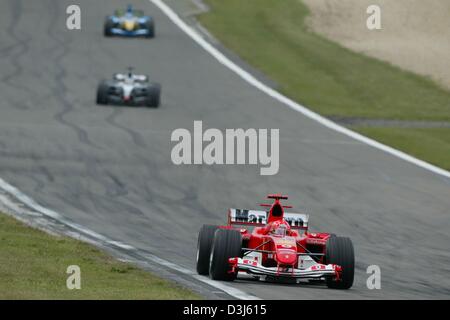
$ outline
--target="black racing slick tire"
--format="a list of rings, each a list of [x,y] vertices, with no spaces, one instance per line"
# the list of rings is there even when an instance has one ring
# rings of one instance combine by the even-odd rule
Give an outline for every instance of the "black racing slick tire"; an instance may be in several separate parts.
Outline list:
[[[214,240],[211,251],[210,265],[209,270],[210,278],[214,280],[231,281],[235,280],[237,273],[230,273],[229,258],[240,257],[242,249],[242,237],[239,231],[228,229],[218,229],[215,233]]]
[[[104,105],[108,104],[108,85],[104,82],[106,81],[102,81],[98,86],[97,90],[97,94],[96,103],[100,105]]]
[[[148,31],[146,38],[154,38],[155,34],[155,27],[153,19],[151,19],[145,22],[145,27]]]
[[[341,279],[337,280],[333,278],[326,278],[327,287],[335,289],[349,289],[353,285],[354,277],[354,271],[355,261],[353,244],[349,238],[345,237],[334,236],[329,238],[326,245],[326,253],[325,258],[327,264],[335,264],[341,266],[342,270]]]
[[[152,107],[156,108],[159,107],[160,103],[161,87],[160,85],[155,83],[155,84],[148,86],[148,91],[146,101],[146,103],[145,103],[147,107]]]
[[[108,17],[107,17],[104,24],[104,37],[105,35],[107,37],[112,36],[112,29],[114,26],[114,22]]]
[[[198,238],[197,251],[197,262],[196,269],[199,275],[209,275],[209,269],[211,249],[214,238],[215,232],[219,227],[214,225],[203,225],[199,232]]]

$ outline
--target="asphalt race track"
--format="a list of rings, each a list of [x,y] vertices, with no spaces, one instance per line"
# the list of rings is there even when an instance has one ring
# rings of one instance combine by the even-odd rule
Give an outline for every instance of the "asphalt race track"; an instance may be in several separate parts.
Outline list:
[[[425,298],[448,298],[450,294],[450,180],[328,129],[283,105],[251,86],[218,62],[187,36],[149,1],[133,1],[156,19],[156,39],[135,39],[103,38],[104,16],[127,4],[117,0],[76,1],[82,8],[82,31],[70,31],[65,28],[66,8],[72,1],[0,1],[0,176],[45,206],[59,212],[67,218],[108,237],[150,251],[160,257],[194,270],[197,233],[202,223],[225,223],[227,207],[254,208],[268,192],[282,192],[291,195],[289,202],[298,210],[307,210],[311,215],[310,229],[350,236],[355,246],[357,262],[354,288],[347,291],[331,290],[321,286],[293,286],[241,280],[229,285],[262,298],[284,299]],[[171,161],[171,132],[177,128],[193,129],[193,120],[203,120],[204,126],[212,128],[280,128],[280,172],[274,176],[260,176],[258,165],[206,166],[175,166]],[[158,109],[99,106],[95,104],[96,87],[99,80],[131,66],[162,84],[162,106]],[[367,265],[379,265],[382,273],[382,290],[367,290]]]

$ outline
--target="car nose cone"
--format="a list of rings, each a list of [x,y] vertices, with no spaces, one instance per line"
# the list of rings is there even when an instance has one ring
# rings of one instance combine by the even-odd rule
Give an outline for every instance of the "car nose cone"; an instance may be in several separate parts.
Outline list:
[[[135,26],[135,22],[133,21],[125,21],[123,25],[125,30],[130,31],[132,31],[133,30]]]
[[[295,264],[297,260],[297,256],[296,251],[292,250],[278,250],[276,254],[276,259],[278,263],[285,265],[291,265]]]

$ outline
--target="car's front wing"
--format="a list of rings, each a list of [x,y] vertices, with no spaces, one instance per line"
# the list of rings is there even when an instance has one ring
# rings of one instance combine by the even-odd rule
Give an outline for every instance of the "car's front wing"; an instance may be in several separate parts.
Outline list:
[[[309,267],[304,269],[271,267],[264,267],[257,261],[252,259],[232,258],[229,261],[233,272],[243,271],[253,275],[263,276],[267,276],[302,279],[314,279],[326,277],[334,277],[338,279],[340,278],[341,267],[337,265],[331,264],[326,265],[318,263]]]
[[[111,31],[111,33],[115,35],[128,36],[145,36],[149,34],[149,31],[146,29],[141,29],[129,31],[119,28],[112,28]]]
[[[127,100],[122,97],[110,95],[108,97],[108,104],[122,105],[129,106],[138,106],[145,105],[146,101],[145,97],[134,97],[133,99],[129,99]]]

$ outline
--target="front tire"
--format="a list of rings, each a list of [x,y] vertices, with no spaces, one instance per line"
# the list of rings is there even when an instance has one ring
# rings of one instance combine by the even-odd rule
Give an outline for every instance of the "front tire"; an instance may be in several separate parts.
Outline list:
[[[106,18],[106,20],[104,24],[104,36],[108,37],[112,36],[112,28],[114,27],[114,23],[110,18]]]
[[[145,28],[146,28],[148,32],[146,36],[148,38],[154,38],[155,34],[155,28],[154,21],[151,19],[145,22]]]
[[[97,94],[96,103],[100,105],[104,105],[108,104],[108,85],[104,82],[106,81],[102,81],[98,86],[97,90]]]
[[[161,86],[158,84],[153,84],[148,87],[148,91],[147,96],[146,103],[145,103],[147,107],[152,107],[156,108],[159,107],[160,103]]]
[[[209,275],[209,269],[211,250],[212,244],[214,239],[215,231],[220,227],[213,225],[203,225],[199,232],[198,238],[197,251],[197,264],[196,268],[199,275]]]
[[[355,262],[353,245],[350,239],[346,237],[341,237],[335,236],[329,238],[326,245],[326,264],[335,264],[341,266],[342,272],[340,281],[335,281],[337,280],[331,278],[327,278],[326,283],[329,288],[338,289],[349,289],[353,285],[354,277],[354,268]]]
[[[210,265],[209,270],[210,277],[214,280],[231,281],[235,280],[237,273],[230,273],[229,258],[240,257],[242,249],[242,237],[239,231],[228,229],[218,229],[215,233],[214,240],[211,251]]]

